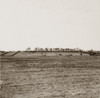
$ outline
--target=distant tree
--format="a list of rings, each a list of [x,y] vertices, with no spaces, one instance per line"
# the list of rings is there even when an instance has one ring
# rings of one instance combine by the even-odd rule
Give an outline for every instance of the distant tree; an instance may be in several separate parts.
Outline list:
[[[59,51],[59,48],[55,48],[55,51]]]
[[[44,51],[44,49],[42,48],[40,48],[39,51]]]
[[[91,49],[90,51],[93,52],[95,50]]]
[[[35,48],[34,51],[38,51],[38,48]]]
[[[50,51],[52,51],[52,48],[50,48]]]
[[[31,51],[31,48],[29,47],[25,49],[27,50],[25,51]]]
[[[45,47],[45,51],[48,51],[50,49],[46,48]]]

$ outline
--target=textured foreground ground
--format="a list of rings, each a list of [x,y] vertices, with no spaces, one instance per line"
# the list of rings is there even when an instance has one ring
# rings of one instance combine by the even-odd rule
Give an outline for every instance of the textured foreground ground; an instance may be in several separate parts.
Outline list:
[[[1,74],[0,77],[1,80],[0,85],[0,98],[100,98],[100,57],[92,57],[88,56],[84,57],[78,57],[71,56],[73,57],[44,57],[26,58],[1,58],[0,69]]]

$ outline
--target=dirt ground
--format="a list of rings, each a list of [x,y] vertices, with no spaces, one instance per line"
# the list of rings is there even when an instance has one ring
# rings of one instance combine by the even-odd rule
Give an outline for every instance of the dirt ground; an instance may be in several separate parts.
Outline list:
[[[1,71],[0,80],[0,98],[100,98],[100,56],[80,56],[64,57],[60,56],[62,57],[44,57],[24,58],[11,58],[13,57],[7,58],[0,58],[0,73]]]

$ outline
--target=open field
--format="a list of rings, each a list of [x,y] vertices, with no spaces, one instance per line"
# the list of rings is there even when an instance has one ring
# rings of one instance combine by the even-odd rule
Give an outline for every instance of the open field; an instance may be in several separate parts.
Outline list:
[[[60,56],[56,57],[44,57],[24,58],[17,58],[11,57],[7,58],[0,58],[0,73],[1,71],[0,80],[1,78],[0,87],[0,98],[100,98],[100,56],[75,56],[67,57],[63,56]]]

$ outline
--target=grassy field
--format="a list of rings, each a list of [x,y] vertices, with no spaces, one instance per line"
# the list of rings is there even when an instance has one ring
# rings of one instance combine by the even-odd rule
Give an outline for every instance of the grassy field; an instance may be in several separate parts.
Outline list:
[[[62,57],[44,57],[24,58],[15,58],[9,57],[11,58],[0,58],[0,71],[1,73],[0,78],[2,82],[1,81],[0,88],[0,98],[100,98],[100,56],[78,56],[66,57],[60,56]]]

